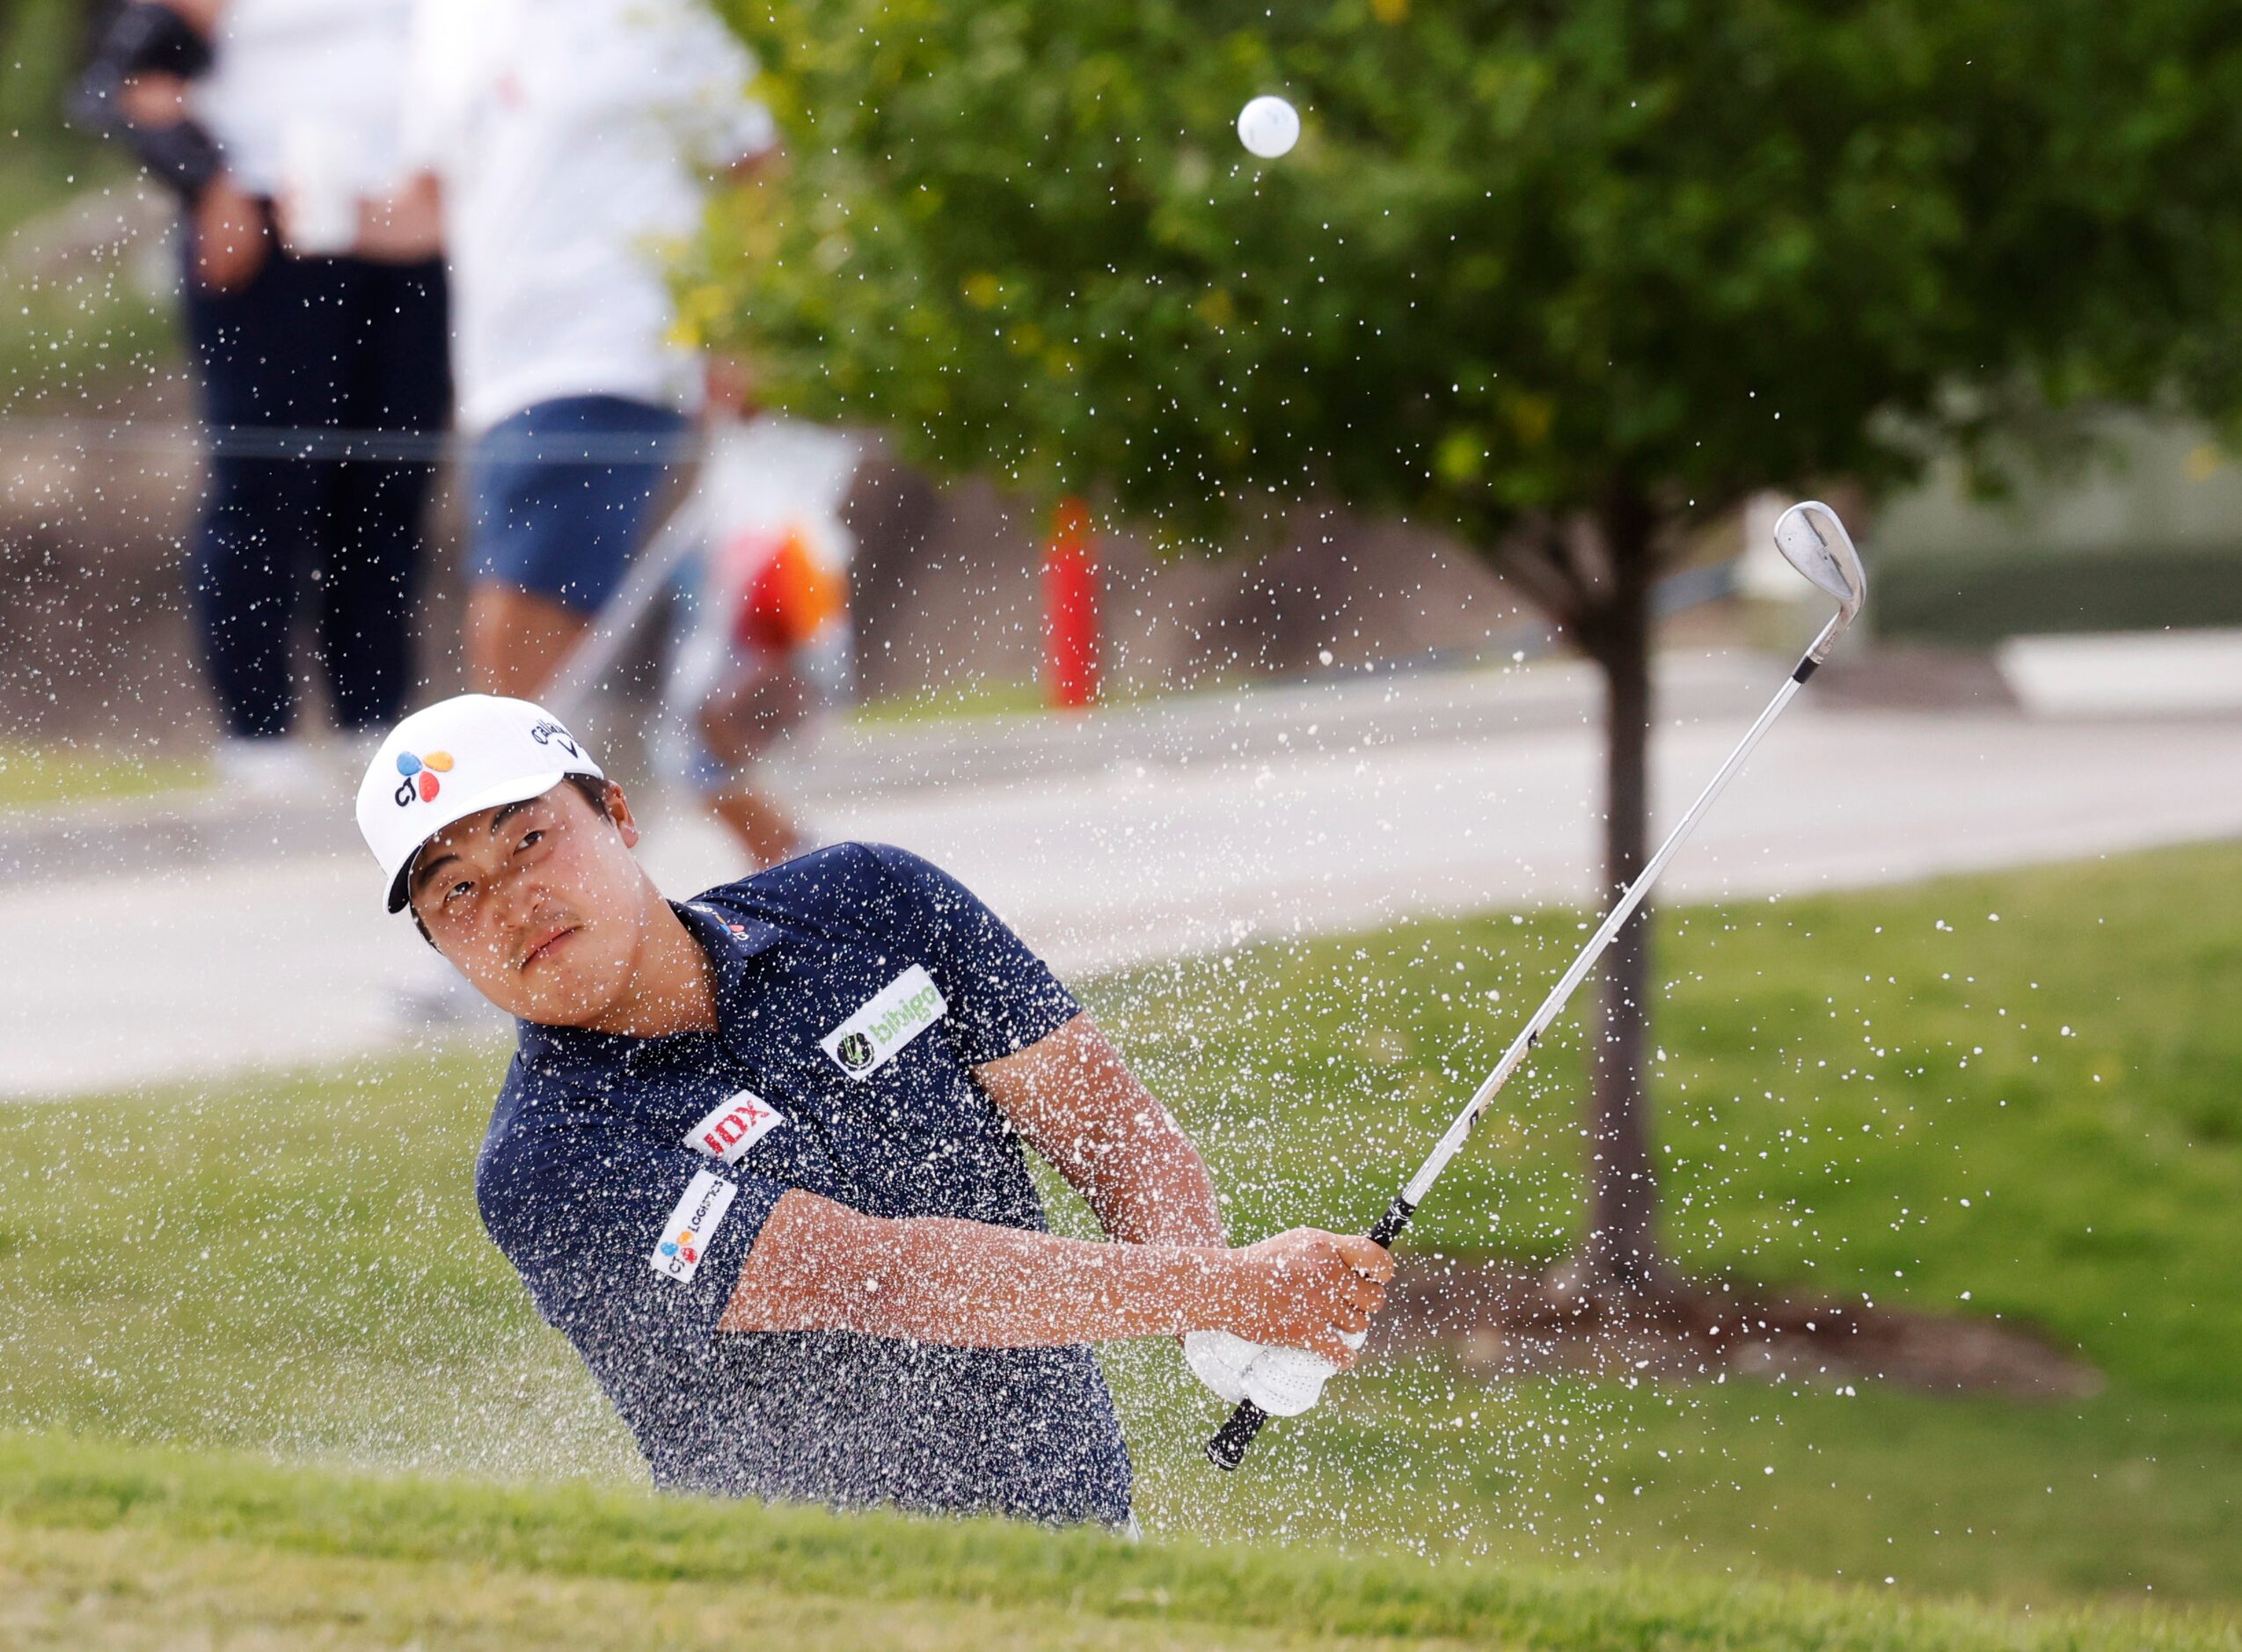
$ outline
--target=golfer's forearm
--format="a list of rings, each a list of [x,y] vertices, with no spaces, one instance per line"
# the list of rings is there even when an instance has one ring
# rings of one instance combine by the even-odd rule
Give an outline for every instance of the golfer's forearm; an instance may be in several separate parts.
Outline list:
[[[1106,1232],[1115,1239],[1136,1244],[1221,1247],[1224,1241],[1223,1224],[1212,1181],[1196,1150],[1171,1122],[1113,1154],[1116,1168],[1076,1187],[1092,1204]]]
[[[779,1201],[752,1249],[719,1327],[727,1331],[842,1330],[969,1347],[1050,1346],[1179,1334],[1219,1323],[1227,1276],[1239,1265],[1225,1253],[1193,1247],[1093,1243],[948,1218],[882,1220],[797,1191]]]
[[[1167,1110],[1140,1082],[1087,1014],[1081,1014],[1029,1049],[976,1069],[976,1078],[994,1102],[1095,1210],[1108,1235],[1136,1244],[1220,1246],[1224,1241],[1218,1204],[1205,1165]]]

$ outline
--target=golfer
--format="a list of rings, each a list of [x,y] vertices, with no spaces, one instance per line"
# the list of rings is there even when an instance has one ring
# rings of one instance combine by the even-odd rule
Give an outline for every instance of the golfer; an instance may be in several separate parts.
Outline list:
[[[640,834],[625,797],[564,726],[527,701],[469,694],[413,714],[391,731],[360,786],[357,822],[379,863],[389,910],[410,910],[426,938],[490,1001],[519,1018],[518,1043],[476,1168],[486,1227],[623,1415],[661,1487],[679,1490],[1129,1526],[1132,1472],[1112,1400],[1087,1344],[1214,1331],[1348,1364],[1391,1267],[1370,1240],[1299,1229],[1243,1249],[1229,1249],[1201,1158],[1052,973],[961,885],[906,851],[851,843],[831,846],[677,904],[664,898],[632,853]],[[1049,1235],[1022,1146],[1033,1146],[1089,1202],[1114,1244]]]

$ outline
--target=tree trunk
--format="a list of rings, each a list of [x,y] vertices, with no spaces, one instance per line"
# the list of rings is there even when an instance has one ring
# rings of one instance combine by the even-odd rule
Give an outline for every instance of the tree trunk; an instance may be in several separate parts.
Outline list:
[[[1635,1299],[1668,1295],[1673,1282],[1661,1255],[1656,1232],[1657,1186],[1650,1144],[1645,1089],[1650,1005],[1649,902],[1646,901],[1616,937],[1601,961],[1586,1112],[1588,1227],[1579,1257],[1568,1272],[1574,1287],[1600,1297]],[[1632,501],[1606,511],[1601,522],[1609,576],[1581,628],[1581,640],[1604,676],[1606,720],[1604,879],[1600,907],[1608,907],[1639,874],[1648,859],[1648,757],[1653,696],[1651,675],[1652,512]]]

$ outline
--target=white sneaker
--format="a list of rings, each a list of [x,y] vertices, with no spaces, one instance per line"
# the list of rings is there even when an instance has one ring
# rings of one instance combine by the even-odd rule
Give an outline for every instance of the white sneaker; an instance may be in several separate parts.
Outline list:
[[[331,789],[331,779],[303,739],[292,735],[259,738],[226,737],[220,740],[213,754],[216,775],[229,792],[254,798],[278,799],[313,797]]]

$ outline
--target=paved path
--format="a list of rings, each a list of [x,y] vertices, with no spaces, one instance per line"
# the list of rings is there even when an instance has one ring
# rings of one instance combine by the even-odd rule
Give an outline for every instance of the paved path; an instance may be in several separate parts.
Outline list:
[[[1256,936],[1340,932],[1394,918],[1586,899],[1596,837],[1595,736],[1574,718],[1388,739],[1368,730],[1333,742],[1309,705],[1295,739],[1283,729],[1173,762],[1123,750],[1102,767],[1070,766],[1048,776],[822,798],[816,815],[823,833],[902,843],[954,869],[1068,973],[1213,949]],[[362,852],[347,850],[48,882],[21,880],[0,888],[0,1094],[33,1097],[331,1057],[413,1037],[391,1006],[398,990],[437,968],[406,924],[378,914]],[[2242,833],[2242,720],[2080,721],[1836,709],[1807,698],[1793,707],[1669,873],[1667,897],[1696,900],[1868,885]],[[1720,760],[1782,669],[1752,661],[1657,742],[1657,813],[1670,820]],[[666,888],[693,889],[734,873],[722,840],[699,824],[671,822],[653,831],[648,857]]]

